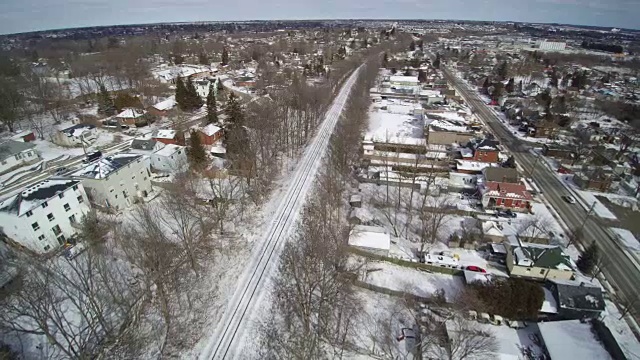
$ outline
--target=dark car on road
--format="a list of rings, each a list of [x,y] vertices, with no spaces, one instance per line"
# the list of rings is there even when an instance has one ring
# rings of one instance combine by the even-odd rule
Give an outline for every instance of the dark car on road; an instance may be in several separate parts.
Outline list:
[[[92,153],[86,155],[85,159],[82,161],[85,163],[90,163],[101,158],[102,156],[102,152],[100,151],[96,151]]]

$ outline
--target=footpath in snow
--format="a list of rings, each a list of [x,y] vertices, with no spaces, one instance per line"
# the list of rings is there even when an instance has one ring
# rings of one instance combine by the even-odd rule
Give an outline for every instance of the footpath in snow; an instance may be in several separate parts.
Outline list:
[[[244,339],[251,330],[252,318],[264,294],[269,275],[275,271],[284,243],[294,228],[300,212],[310,191],[333,132],[348,99],[351,90],[361,69],[357,69],[344,84],[333,103],[327,112],[318,132],[304,153],[275,212],[262,240],[255,248],[251,256],[247,261],[246,267],[239,279],[237,287],[229,304],[215,330],[207,340],[199,359],[231,359],[241,355]]]

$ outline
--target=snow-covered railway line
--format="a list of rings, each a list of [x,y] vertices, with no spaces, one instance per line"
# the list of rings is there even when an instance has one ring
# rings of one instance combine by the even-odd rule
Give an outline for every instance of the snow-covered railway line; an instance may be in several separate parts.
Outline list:
[[[246,316],[258,304],[255,300],[263,289],[264,274],[268,274],[277,266],[277,261],[271,261],[278,258],[286,239],[296,222],[307,195],[328,145],[332,134],[359,73],[360,67],[349,78],[344,84],[333,103],[327,112],[325,118],[311,144],[305,151],[285,194],[280,203],[263,241],[258,250],[253,253],[241,278],[229,305],[200,358],[205,359],[218,359],[231,358],[235,356],[234,345],[247,322]]]

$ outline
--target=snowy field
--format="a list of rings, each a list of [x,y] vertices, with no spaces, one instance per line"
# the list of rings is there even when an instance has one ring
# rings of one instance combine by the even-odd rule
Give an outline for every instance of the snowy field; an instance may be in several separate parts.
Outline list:
[[[383,142],[397,142],[404,143],[405,141],[409,143],[424,143],[424,121],[416,119],[412,112],[416,108],[421,106],[414,102],[395,100],[384,100],[371,106],[369,114],[369,126],[364,140]],[[386,106],[386,110],[381,108]]]

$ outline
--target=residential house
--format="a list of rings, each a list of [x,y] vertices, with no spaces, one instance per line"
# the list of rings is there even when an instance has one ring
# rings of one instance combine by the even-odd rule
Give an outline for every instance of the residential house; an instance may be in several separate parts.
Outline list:
[[[598,168],[588,169],[584,171],[576,172],[573,178],[574,182],[582,189],[587,190],[594,190],[602,192],[608,192],[613,182],[613,174],[606,172],[601,168],[597,167]]]
[[[55,132],[52,136],[52,142],[58,145],[70,147],[85,146],[90,146],[98,137],[96,129],[94,125],[86,124],[77,124],[70,127]]]
[[[569,164],[574,162],[576,158],[576,154],[571,147],[558,144],[543,144],[542,150],[542,154],[545,156],[554,158],[560,160],[560,162],[565,164]]]
[[[137,150],[143,151],[144,154],[148,154],[147,152],[151,151],[152,152],[161,149],[164,145],[164,144],[152,139],[133,139],[130,146],[132,149]]]
[[[146,197],[153,191],[150,178],[150,161],[149,156],[137,154],[115,154],[98,160],[71,174],[75,178],[81,180],[92,203],[108,211],[119,211],[132,205],[137,199]]]
[[[545,349],[549,359],[578,359],[582,360],[593,359],[625,359],[622,351],[612,352],[611,347],[606,345],[614,343],[617,348],[617,344],[610,334],[611,341],[603,341],[603,336],[598,333],[598,329],[594,323],[588,321],[572,320],[554,321],[536,323],[540,336],[541,344]],[[612,358],[612,353],[621,354]]]
[[[222,138],[223,134],[222,128],[213,124],[210,124],[198,129],[198,134],[200,138],[203,145],[212,145]]]
[[[391,242],[389,233],[384,228],[377,226],[356,225],[350,232],[348,242],[349,246],[378,255],[388,256]]]
[[[507,252],[506,264],[510,276],[538,280],[558,279],[563,280],[570,280],[574,278],[575,274],[570,257],[564,253],[560,246],[525,243],[520,242],[515,236],[510,236],[508,241],[504,242]]]
[[[524,212],[530,209],[533,197],[524,184],[519,184],[489,181],[479,185],[478,189],[481,194],[481,200],[482,204],[485,209],[506,209]]]
[[[147,122],[145,115],[148,113],[144,110],[137,109],[133,108],[129,108],[124,110],[120,113],[115,116],[117,120],[120,125],[134,126],[139,125],[137,126],[145,125]]]
[[[486,168],[491,167],[497,167],[501,166],[497,163],[481,162],[471,160],[457,159],[456,162],[456,171],[460,173],[480,175]]]
[[[483,170],[483,176],[485,182],[495,182],[516,184],[520,184],[520,178],[517,170],[513,168],[495,167],[488,167]]]
[[[568,280],[551,279],[546,281],[544,287],[549,290],[554,297],[556,305],[557,313],[553,316],[553,320],[567,320],[591,318],[597,318],[601,312],[605,310],[605,304],[602,288],[588,283]]]
[[[471,128],[465,122],[448,119],[436,119],[426,121],[426,126],[425,133],[427,144],[443,145],[462,144],[467,144],[475,135],[475,131]]]
[[[478,141],[471,141],[469,145],[473,152],[473,157],[471,160],[479,162],[498,163],[500,159],[499,155],[500,151],[498,147],[499,142],[489,139],[485,139]]]
[[[184,136],[176,130],[166,129],[159,130],[155,130],[151,136],[153,140],[166,144],[171,144],[184,145]]]
[[[482,228],[483,238],[487,241],[499,243],[509,239],[512,236],[516,236],[521,240],[531,243],[542,244],[548,244],[551,242],[552,236],[549,232],[544,222],[514,222],[510,219],[500,218],[494,218],[490,220],[482,220]]]
[[[46,253],[64,244],[68,239],[76,234],[78,224],[90,210],[89,202],[83,186],[79,180],[51,178],[34,185],[11,197],[0,202],[0,225],[4,234],[16,243],[36,253]]]
[[[168,173],[180,171],[185,168],[188,164],[186,147],[173,144],[168,144],[155,151],[151,155],[151,167],[156,171]]]
[[[5,173],[17,168],[40,161],[40,156],[35,150],[35,145],[32,143],[21,142],[21,141],[8,140],[0,144],[0,174]]]
[[[148,112],[154,116],[163,117],[168,116],[170,111],[176,106],[175,96],[172,96],[160,102],[159,102],[152,106],[148,108]]]

